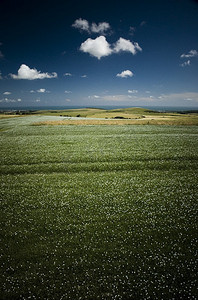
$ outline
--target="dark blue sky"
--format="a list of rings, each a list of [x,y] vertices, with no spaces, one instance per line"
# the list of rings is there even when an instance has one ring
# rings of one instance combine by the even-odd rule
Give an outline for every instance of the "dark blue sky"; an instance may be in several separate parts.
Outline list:
[[[107,105],[120,106],[181,106],[198,107],[198,3],[194,0],[143,0],[101,1],[35,0],[0,0],[0,107],[33,106],[103,106]]]

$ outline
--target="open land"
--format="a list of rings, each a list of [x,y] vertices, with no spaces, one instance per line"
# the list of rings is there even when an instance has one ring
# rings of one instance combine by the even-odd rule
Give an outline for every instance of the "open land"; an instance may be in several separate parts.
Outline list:
[[[57,120],[50,120],[39,122],[34,125],[143,125],[147,124],[156,125],[198,125],[198,111],[171,112],[161,112],[148,109],[140,108],[128,108],[108,110],[103,109],[91,108],[85,108],[81,109],[54,110],[38,111],[40,110],[32,111],[27,111],[7,113],[1,113],[0,118],[6,118],[16,116],[32,115],[51,116],[61,116],[61,119]]]
[[[0,173],[1,179],[1,284],[0,299],[7,299],[167,299],[197,299],[197,241],[198,150],[198,128],[192,120],[197,119],[197,114],[184,115],[175,113],[179,120],[187,118],[190,126],[182,125],[148,125],[148,117],[158,117],[158,113],[139,112],[146,117],[137,119],[137,114],[120,111],[112,112],[111,116],[106,116],[106,112],[91,111],[92,115],[83,114],[82,110],[77,112],[41,112],[16,118],[4,118],[0,119],[1,161]],[[119,126],[105,124],[101,125],[75,123],[85,121],[98,121],[89,119],[78,119],[83,117],[96,118],[103,122],[127,122]],[[128,126],[129,121],[139,122],[138,125]],[[131,119],[112,119],[118,116]],[[159,114],[164,119],[169,116]],[[147,123],[141,126],[144,119]],[[76,119],[64,119],[72,117]]]

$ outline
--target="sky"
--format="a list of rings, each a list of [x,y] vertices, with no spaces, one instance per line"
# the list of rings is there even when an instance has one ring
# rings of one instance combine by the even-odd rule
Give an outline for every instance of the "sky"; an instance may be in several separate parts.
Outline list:
[[[0,0],[0,108],[9,107],[44,107],[56,106],[73,107],[77,106],[86,107],[93,107],[116,106],[120,107],[163,106],[177,106],[198,108],[198,0],[124,0],[120,1],[114,0],[88,1],[71,0]]]

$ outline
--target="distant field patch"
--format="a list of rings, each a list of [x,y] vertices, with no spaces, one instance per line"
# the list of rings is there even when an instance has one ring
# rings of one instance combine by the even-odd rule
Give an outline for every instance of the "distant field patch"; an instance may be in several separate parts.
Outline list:
[[[188,117],[189,116],[183,117],[174,117],[168,116],[164,117],[156,116],[148,116],[143,118],[129,119],[105,119],[107,120],[101,119],[78,119],[80,120],[74,119],[70,119],[47,121],[43,121],[34,123],[32,124],[36,126],[47,125],[99,125],[150,125],[198,125],[198,118],[196,117],[193,118],[192,116]]]

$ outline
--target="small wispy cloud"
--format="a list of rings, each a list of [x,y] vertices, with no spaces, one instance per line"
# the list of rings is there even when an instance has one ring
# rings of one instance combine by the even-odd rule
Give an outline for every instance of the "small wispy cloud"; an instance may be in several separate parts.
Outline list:
[[[40,88],[40,89],[36,91],[39,93],[45,93],[46,91],[46,89],[44,88]]]
[[[136,30],[136,28],[132,26],[130,26],[129,31],[129,35],[133,36]]]
[[[186,92],[182,93],[161,94],[158,98],[159,99],[164,102],[164,103],[169,102],[181,103],[181,101],[193,101],[197,103],[198,103],[198,93],[194,92]]]
[[[19,69],[17,75],[13,74],[10,74],[11,78],[19,80],[21,79],[32,80],[40,79],[51,78],[57,78],[57,74],[58,73],[54,72],[50,74],[51,73],[42,73],[36,69],[32,69],[27,66],[28,65],[22,64]]]
[[[110,27],[109,23],[105,22],[102,22],[98,23],[98,25],[94,22],[90,25],[88,21],[85,19],[80,18],[76,20],[75,21],[72,25],[72,27],[73,27],[80,30],[81,31],[86,31],[88,33],[95,33],[106,34],[107,31],[110,30],[111,27]]]
[[[71,77],[72,75],[72,74],[68,72],[69,73],[64,73],[64,76],[68,77],[66,76]]]
[[[132,77],[134,75],[132,71],[128,70],[124,70],[126,71],[122,71],[122,72],[117,74],[116,77],[127,78],[128,77]]]
[[[190,58],[198,56],[198,54],[197,50],[190,50],[187,54],[183,54],[179,57],[184,58]]]
[[[89,32],[89,22],[87,20],[80,18],[76,20],[75,21],[72,25],[72,27],[73,27],[80,30]]]
[[[90,99],[99,99],[101,97],[98,95],[92,95],[87,97]]]
[[[81,78],[85,78],[89,77],[85,74],[81,76]]]
[[[190,66],[191,62],[190,60],[186,61],[183,63],[179,65],[182,67]]]
[[[134,93],[132,94],[137,93],[138,93],[138,90],[128,90],[128,93]]]
[[[1,99],[0,98],[0,103],[13,103],[20,102],[23,100],[19,98],[20,99],[6,98],[8,97]]]
[[[0,51],[0,59],[3,58],[4,58],[4,56],[1,50]],[[2,43],[0,41],[0,46],[2,46]]]
[[[65,93],[68,94],[73,93],[71,91],[65,90]]]
[[[146,21],[142,21],[140,24],[141,27],[145,25],[146,25]]]
[[[7,91],[2,94],[6,95],[10,95],[12,93]]]

